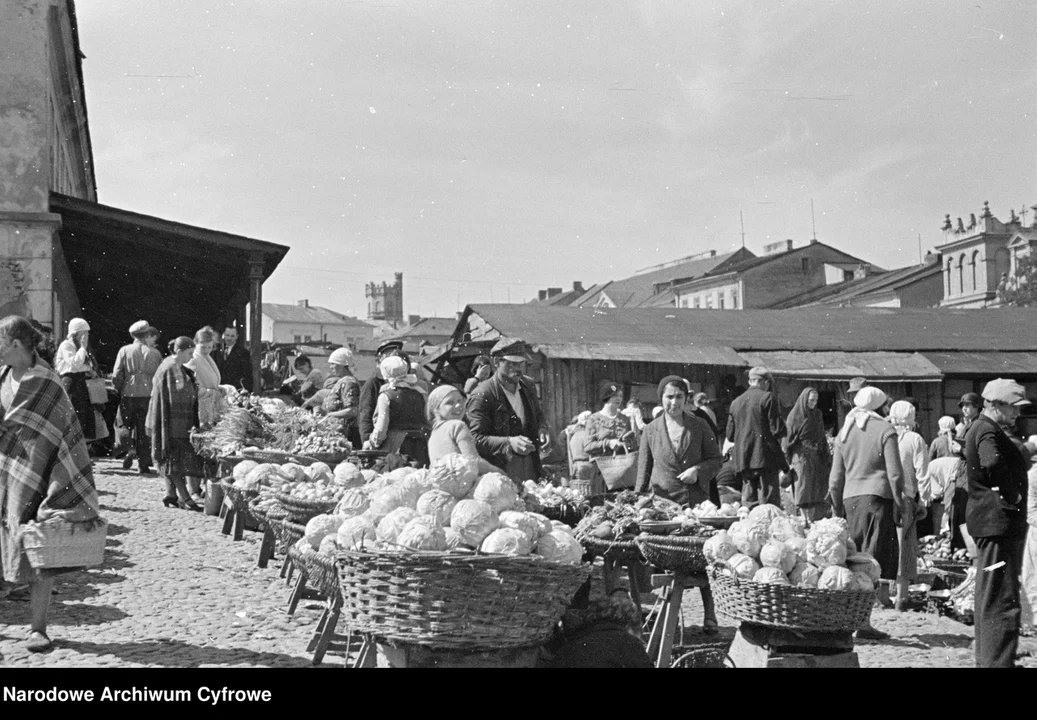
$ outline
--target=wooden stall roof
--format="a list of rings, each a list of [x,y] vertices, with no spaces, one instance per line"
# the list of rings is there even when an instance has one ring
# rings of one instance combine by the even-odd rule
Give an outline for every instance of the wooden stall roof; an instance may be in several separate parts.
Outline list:
[[[886,380],[911,381],[939,381],[943,378],[940,369],[920,353],[901,353],[881,351],[852,352],[830,351],[799,352],[795,351],[748,351],[739,354],[752,366],[766,366],[773,374],[807,380],[825,380],[848,379],[861,376],[877,381]]]

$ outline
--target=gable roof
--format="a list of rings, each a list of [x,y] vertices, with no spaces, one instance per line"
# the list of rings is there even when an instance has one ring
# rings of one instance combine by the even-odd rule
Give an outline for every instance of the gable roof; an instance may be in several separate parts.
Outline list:
[[[883,272],[867,277],[825,286],[807,292],[771,306],[771,309],[785,309],[818,305],[835,305],[870,295],[894,291],[941,273],[941,263],[937,261]]]
[[[457,317],[446,318],[442,317],[422,318],[416,323],[403,327],[398,331],[380,339],[381,343],[390,338],[407,338],[417,336],[437,336],[448,337],[452,335],[457,324]]]
[[[330,325],[353,326],[360,326],[370,330],[371,325],[363,320],[355,317],[346,316],[319,306],[310,306],[264,303],[262,307],[262,314],[275,322],[312,323]]]

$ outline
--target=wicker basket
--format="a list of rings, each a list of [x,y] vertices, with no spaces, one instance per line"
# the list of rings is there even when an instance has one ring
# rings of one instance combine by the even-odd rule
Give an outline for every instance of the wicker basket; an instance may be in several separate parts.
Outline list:
[[[702,517],[696,518],[700,523],[705,525],[719,529],[728,529],[738,520],[738,516],[716,516],[714,517]]]
[[[302,499],[279,491],[275,496],[285,509],[289,518],[294,522],[305,523],[318,515],[327,514],[333,511],[337,505],[337,501],[314,501]]]
[[[343,451],[331,453],[308,453],[304,455],[308,459],[312,459],[312,462],[322,462],[333,467],[338,464],[349,459],[350,455],[350,451]]]
[[[245,490],[228,482],[225,479],[220,481],[220,485],[223,490],[225,497],[230,499],[235,509],[241,511],[248,512],[250,502],[259,496],[258,490]]]
[[[635,542],[647,562],[666,571],[684,574],[704,574],[708,564],[703,552],[703,546],[707,538],[692,536],[673,536],[643,535],[636,538]]]
[[[586,505],[574,506],[570,504],[564,504],[556,506],[544,506],[539,512],[550,520],[559,521],[571,527],[575,527],[586,513],[590,507]]]
[[[590,566],[561,564],[525,557],[447,553],[390,553],[342,552],[337,559],[343,603],[343,622],[355,632],[369,633],[387,641],[460,651],[497,650],[540,645],[550,637],[575,593],[590,575]]]
[[[80,523],[72,523],[59,519],[53,519],[40,523],[32,522],[21,525],[21,541],[26,556],[31,566],[37,569],[83,567],[102,564],[108,524],[104,519],[98,519]]]
[[[286,552],[297,567],[302,569],[306,576],[308,586],[315,589],[328,599],[341,598],[341,590],[339,581],[337,564],[335,559],[319,553],[310,549],[302,549],[294,545]]]
[[[613,540],[606,540],[588,536],[578,538],[588,556],[602,558],[613,562],[618,565],[625,565],[641,561],[643,557],[639,548],[633,539]]]
[[[286,554],[293,545],[305,536],[305,526],[294,522],[287,518],[276,519],[268,516],[268,523],[276,538],[278,552]]]
[[[673,649],[671,668],[721,668],[726,667],[731,641],[720,641],[716,642],[685,646],[678,646]]]
[[[268,450],[250,451],[244,450],[240,453],[243,459],[252,460],[259,463],[270,463],[279,465],[289,463],[293,463],[304,466],[308,466],[318,461],[318,459],[312,455],[293,453],[277,450]]]
[[[716,610],[736,620],[787,629],[828,632],[853,632],[867,621],[876,596],[875,591],[840,591],[752,582],[724,574],[715,564],[707,570]]]

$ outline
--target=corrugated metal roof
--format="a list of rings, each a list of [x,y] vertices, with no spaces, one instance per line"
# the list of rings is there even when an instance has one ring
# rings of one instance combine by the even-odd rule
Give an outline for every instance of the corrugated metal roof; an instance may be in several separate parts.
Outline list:
[[[957,309],[935,308],[928,309],[848,308],[815,307],[784,310],[702,310],[667,308],[622,308],[612,309],[500,304],[470,306],[470,311],[499,333],[534,344],[624,345],[650,347],[692,344],[746,351],[838,351],[855,352],[986,351],[995,346],[1001,351],[1037,351],[1037,334],[1021,331],[1037,325],[1037,309],[1021,308]]]
[[[887,378],[916,381],[938,381],[942,379],[942,371],[922,354],[875,351],[857,352],[822,351],[818,352],[777,351],[740,352],[740,354],[750,365],[766,367],[778,376],[793,376],[803,379],[848,379],[861,376],[876,380]]]
[[[996,375],[1007,377],[1022,375],[1037,375],[1037,352],[971,352],[961,351],[959,352],[924,352],[924,356],[945,374],[952,375],[981,375],[985,376]]]
[[[532,348],[550,358],[588,360],[609,360],[643,362],[678,363],[692,365],[720,365],[737,367],[746,366],[747,362],[731,348],[703,345],[651,345],[620,343],[586,344],[582,343],[535,343]]]

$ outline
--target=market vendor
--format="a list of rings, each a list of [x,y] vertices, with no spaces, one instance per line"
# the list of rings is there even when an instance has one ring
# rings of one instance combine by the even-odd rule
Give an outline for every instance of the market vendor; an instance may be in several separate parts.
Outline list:
[[[631,445],[633,433],[629,417],[621,412],[624,394],[622,389],[616,382],[606,382],[599,394],[599,398],[602,403],[602,408],[587,419],[585,452],[592,457],[598,457],[632,449]]]
[[[319,408],[314,410],[340,421],[342,433],[354,448],[359,448],[361,444],[357,420],[360,394],[360,384],[352,371],[354,356],[351,349],[343,347],[332,352],[328,359],[329,375],[325,380],[323,389],[317,392],[307,403],[319,399]]]
[[[363,384],[360,393],[358,413],[358,421],[359,433],[361,442],[366,442],[374,428],[374,415],[379,393],[384,382],[380,369],[380,363],[388,357],[396,355],[403,355],[403,342],[399,340],[388,340],[378,345],[377,352],[379,366],[375,368],[373,375]]]
[[[550,436],[545,417],[531,379],[524,375],[530,349],[525,342],[515,339],[501,338],[490,353],[496,367],[495,374],[475,387],[466,404],[466,418],[481,456],[504,472],[515,481],[536,480],[543,474],[539,453],[550,448]]]
[[[429,465],[428,444],[428,428],[425,419],[427,393],[416,377],[411,373],[409,364],[404,357],[391,356],[383,360],[380,367],[385,382],[379,392],[374,418],[374,428],[364,444],[364,449],[378,449],[405,456],[425,467]]]

